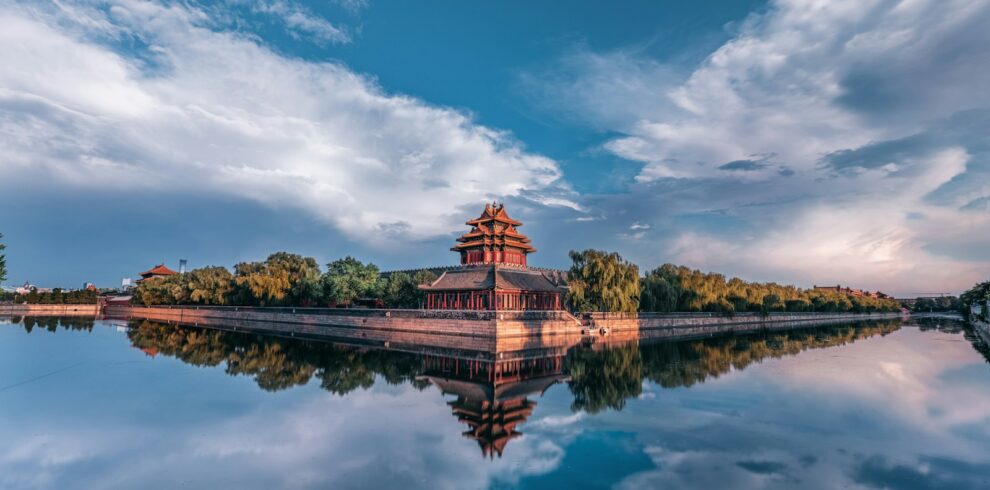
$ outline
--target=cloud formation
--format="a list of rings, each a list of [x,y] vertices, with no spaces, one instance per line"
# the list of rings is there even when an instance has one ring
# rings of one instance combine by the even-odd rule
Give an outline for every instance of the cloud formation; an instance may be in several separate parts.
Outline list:
[[[990,272],[987,256],[973,252],[990,246],[990,217],[986,212],[990,119],[990,65],[975,61],[990,59],[990,1],[860,1],[816,2],[780,0],[736,26],[731,39],[692,69],[668,65],[633,52],[581,53],[568,56],[545,80],[543,95],[556,94],[555,104],[593,124],[621,134],[603,144],[612,154],[643,164],[630,193],[637,197],[602,198],[600,205],[632,222],[653,220],[652,243],[666,244],[634,252],[639,262],[685,261],[710,270],[728,266],[731,273],[809,283],[845,281],[900,292],[961,290]],[[532,74],[527,76],[527,87],[534,86]]]
[[[88,190],[168,194],[199,193],[229,196],[311,214],[356,239],[397,231],[412,239],[440,235],[459,228],[463,217],[451,214],[465,206],[475,207],[481,199],[512,196],[555,205],[573,205],[556,161],[527,152],[510,134],[476,124],[469,115],[407,96],[386,93],[374,80],[333,62],[312,62],[278,55],[254,37],[230,30],[208,10],[153,1],[123,0],[91,3],[64,2],[50,7],[4,2],[0,8],[0,64],[0,166],[6,186],[28,183]],[[259,7],[284,19],[290,30],[342,42],[344,34],[286,2],[269,2]]]

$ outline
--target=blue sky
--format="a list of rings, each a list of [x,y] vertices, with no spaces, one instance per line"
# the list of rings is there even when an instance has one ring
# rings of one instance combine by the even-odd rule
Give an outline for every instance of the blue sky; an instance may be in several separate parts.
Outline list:
[[[9,283],[73,286],[89,280],[108,287],[158,262],[229,266],[283,249],[311,255],[324,262],[349,253],[389,269],[454,263],[448,245],[487,200],[504,200],[540,250],[531,263],[566,268],[566,250],[593,247],[618,251],[645,270],[669,261],[750,279],[799,284],[845,284],[906,294],[962,290],[990,274],[990,186],[987,182],[990,120],[990,4],[985,1],[948,1],[598,2],[493,3],[336,1],[174,2],[120,1],[0,2],[0,161],[0,229],[8,246]]]

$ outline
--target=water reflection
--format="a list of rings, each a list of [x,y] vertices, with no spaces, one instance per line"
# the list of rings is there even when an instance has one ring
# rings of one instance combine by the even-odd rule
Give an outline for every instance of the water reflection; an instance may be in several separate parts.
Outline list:
[[[54,333],[60,328],[65,330],[84,331],[92,331],[96,321],[94,318],[81,316],[73,317],[31,316],[26,316],[22,317],[12,317],[12,323],[20,323],[28,334],[37,329],[42,329]]]
[[[360,388],[371,388],[378,376],[391,385],[409,383],[421,389],[430,384],[416,378],[422,371],[422,361],[416,355],[323,343],[173,325],[146,320],[135,320],[130,322],[127,334],[133,346],[146,352],[173,357],[196,366],[222,366],[230,376],[251,376],[262,390],[277,391],[306,384],[315,377],[322,388],[334,394],[343,395]]]
[[[977,332],[949,320],[918,320],[906,328],[894,321],[650,344],[606,343],[491,353],[462,351],[415,353],[139,321],[107,325],[78,318],[26,318],[9,327],[0,348],[0,429],[8,442],[0,442],[0,487],[101,488],[159,481],[167,488],[185,484],[157,467],[184,468],[198,487],[404,487],[409,488],[562,487],[777,487],[980,488],[990,467],[990,399],[983,393],[990,380],[986,343]],[[218,474],[241,474],[238,482],[214,480]],[[21,362],[3,361],[19,350],[26,353]],[[111,475],[128,484],[112,485],[99,474]]]
[[[453,395],[457,398],[447,402],[457,420],[470,428],[461,435],[478,442],[483,456],[492,458],[496,455],[501,458],[508,442],[523,434],[516,428],[528,419],[533,413],[537,404],[530,396],[540,396],[551,386],[563,380],[564,355],[496,362],[485,362],[478,360],[467,360],[433,355],[424,357],[425,374],[419,378],[427,380],[447,395]]]
[[[378,377],[391,385],[407,383],[421,390],[431,386],[457,398],[448,403],[455,417],[470,428],[463,435],[478,442],[485,457],[503,456],[507,442],[523,434],[517,428],[533,414],[537,403],[529,397],[542,394],[549,386],[564,381],[572,395],[571,411],[594,414],[607,410],[622,410],[628,400],[641,396],[645,379],[665,388],[687,387],[734,370],[742,370],[761,360],[795,355],[806,350],[834,347],[879,335],[887,335],[901,327],[898,321],[867,322],[780,332],[769,332],[677,342],[577,345],[570,348],[496,353],[495,357],[479,353],[465,357],[461,351],[447,355],[421,355],[355,346],[189,327],[146,320],[131,320],[127,334],[133,346],[149,354],[169,356],[196,366],[222,366],[230,376],[251,376],[262,390],[276,391],[307,384],[312,378],[318,380],[321,388],[338,395],[372,387]]]

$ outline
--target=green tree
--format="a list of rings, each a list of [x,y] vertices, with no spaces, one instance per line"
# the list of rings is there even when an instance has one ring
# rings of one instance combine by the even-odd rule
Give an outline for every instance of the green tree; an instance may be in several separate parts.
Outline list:
[[[702,311],[732,313],[741,311],[758,312],[784,311],[859,312],[887,311],[898,312],[901,306],[893,299],[856,296],[849,292],[829,289],[805,289],[773,283],[756,283],[734,278],[728,280],[721,274],[704,272],[670,264],[665,264],[643,277],[640,310],[645,311]]]
[[[183,275],[171,275],[173,276],[158,277],[141,281],[135,289],[133,294],[134,302],[148,306],[182,304],[188,302],[188,295],[186,290],[183,285]]]
[[[188,297],[189,301],[196,304],[211,305],[226,305],[234,286],[232,274],[224,267],[213,266],[193,270],[185,274],[182,279],[184,287],[188,290]]]
[[[593,250],[586,250],[581,252],[573,251],[569,253],[572,263],[568,276],[568,300],[573,307],[582,311],[619,312],[633,313],[637,311],[640,299],[640,286],[637,266],[622,259],[619,254]]]
[[[381,281],[378,267],[371,263],[365,264],[355,258],[348,256],[342,259],[329,263],[321,281],[326,301],[332,303],[340,305],[347,305],[360,297],[379,296],[385,281]]]
[[[784,304],[779,296],[775,294],[772,293],[764,295],[761,303],[762,305],[761,312],[767,313],[774,311],[779,311],[784,308]]]
[[[986,281],[975,285],[960,296],[959,301],[961,311],[967,318],[971,317],[974,307],[978,307],[980,312],[977,319],[984,321],[990,320],[990,290],[990,281]]]
[[[7,277],[6,260],[5,254],[1,253],[5,250],[5,245],[0,241],[0,284],[6,281]],[[0,232],[0,239],[3,239],[3,234]]]
[[[285,252],[279,252],[269,256],[264,262],[238,263],[235,267],[234,281],[236,288],[234,295],[235,304],[267,306],[307,306],[314,303],[320,297],[319,276],[319,267],[315,259]]]
[[[425,302],[426,294],[419,286],[429,284],[435,281],[437,277],[433,272],[424,269],[418,271],[411,276],[403,272],[396,272],[388,275],[382,282],[382,300],[388,308],[418,308]]]
[[[666,264],[647,273],[641,283],[641,294],[639,307],[641,311],[658,312],[677,312],[682,291],[679,280],[672,265]]]

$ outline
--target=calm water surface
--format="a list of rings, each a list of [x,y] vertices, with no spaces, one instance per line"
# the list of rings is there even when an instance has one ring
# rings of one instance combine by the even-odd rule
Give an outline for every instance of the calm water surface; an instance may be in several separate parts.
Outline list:
[[[441,356],[425,356],[141,322],[30,318],[0,321],[0,488],[606,488],[990,488],[990,367],[983,342],[960,324],[949,322],[860,324],[779,334],[744,336],[650,345],[576,347],[562,355],[521,363],[495,387],[477,366]]]

